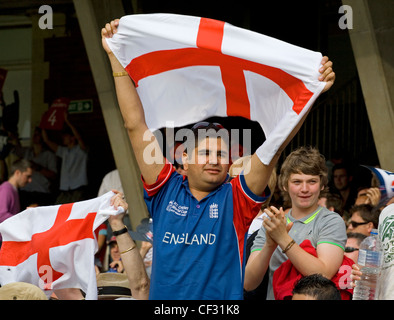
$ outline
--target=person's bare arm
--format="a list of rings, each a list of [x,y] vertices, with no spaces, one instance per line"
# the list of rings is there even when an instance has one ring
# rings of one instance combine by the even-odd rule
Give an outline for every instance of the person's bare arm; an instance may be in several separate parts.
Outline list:
[[[82,150],[86,150],[86,146],[80,134],[73,124],[72,124],[68,118],[68,113],[66,112],[64,112],[64,116],[65,122],[69,127],[72,130],[73,134],[77,140],[79,145]]]
[[[158,176],[164,165],[165,161],[163,156],[161,163],[152,163],[148,159],[144,159],[144,151],[147,146],[151,144],[156,144],[155,149],[158,153],[161,150],[155,137],[149,130],[146,124],[144,111],[139,97],[132,80],[129,76],[119,76],[114,78],[118,102],[120,109],[136,159],[143,177],[147,184],[152,184],[156,181]],[[104,49],[107,53],[112,69],[113,73],[125,72],[125,70],[111,50],[106,42],[106,38],[111,38],[117,31],[119,24],[119,19],[116,19],[105,25],[101,32],[102,38],[102,44]],[[145,134],[145,140],[143,138]]]
[[[310,254],[295,243],[286,252],[287,257],[298,271],[305,276],[315,273],[319,273],[330,279],[336,274],[343,260],[343,249],[336,245],[327,243],[318,244],[316,249],[317,253],[317,257]],[[263,225],[269,235],[278,245],[284,251],[293,239],[288,235],[289,225],[286,225],[286,220],[283,211],[271,206],[269,211],[267,208],[264,212],[269,216],[269,219],[264,217]]]
[[[251,252],[245,270],[245,274],[244,289],[248,291],[256,289],[261,283],[268,268],[271,257],[277,247],[277,243],[271,237],[267,231],[265,235],[266,241],[262,249],[263,250]],[[282,207],[278,211],[276,208],[271,206],[271,210],[276,209],[277,214],[281,215],[283,220],[284,214]],[[292,222],[285,226],[286,233],[292,228],[293,224]],[[265,208],[264,213],[266,210],[270,210]]]
[[[274,242],[272,245],[266,243],[260,251],[255,251],[250,254],[245,270],[244,290],[249,291],[256,289],[261,283],[268,268],[271,257],[275,250],[277,246]]]
[[[58,144],[50,140],[47,133],[45,129],[42,129],[42,134],[43,140],[48,146],[52,151],[56,153],[58,148]]]
[[[137,247],[135,243],[128,232],[116,236],[116,239],[121,255],[123,266],[128,278],[133,298],[141,300],[147,300],[149,297],[150,280],[146,272],[144,263]],[[123,229],[124,225],[123,221],[124,213],[115,216],[111,216],[108,220],[113,231],[117,231]],[[120,206],[124,208],[125,213],[129,207],[123,198],[123,194],[115,190],[111,190],[117,194],[111,199],[111,204],[116,209]]]

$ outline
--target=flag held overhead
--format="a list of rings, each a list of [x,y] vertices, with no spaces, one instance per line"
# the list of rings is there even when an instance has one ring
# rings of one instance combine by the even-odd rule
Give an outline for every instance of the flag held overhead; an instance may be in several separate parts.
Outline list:
[[[114,36],[106,40],[112,51],[133,80],[135,84],[144,109],[146,122],[151,131],[170,125],[180,127],[215,116],[239,116],[256,121],[261,125],[267,139],[258,152],[261,162],[268,164],[278,149],[311,106],[323,89],[325,83],[318,80],[319,75],[318,71],[322,58],[320,53],[304,49],[264,35],[233,26],[225,22],[204,18],[171,14],[146,14],[126,16],[120,19],[118,30]]]

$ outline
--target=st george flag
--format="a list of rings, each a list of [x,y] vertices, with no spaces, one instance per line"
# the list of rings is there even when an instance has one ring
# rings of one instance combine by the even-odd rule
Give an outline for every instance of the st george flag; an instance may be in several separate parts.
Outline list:
[[[81,288],[86,294],[86,299],[97,299],[97,291],[96,276],[94,266],[94,255],[97,250],[97,242],[93,231],[110,216],[122,213],[123,207],[116,210],[110,205],[110,200],[114,193],[108,192],[100,197],[93,199],[74,203],[43,207],[30,208],[6,220],[0,224],[0,232],[3,237],[3,243],[0,252],[0,284],[4,285],[13,282],[27,282],[40,287],[49,296],[53,290],[67,288]]]
[[[191,16],[168,14],[144,14],[121,17],[117,33],[111,38],[106,39],[109,46],[119,61],[133,79],[143,106],[148,127],[153,131],[165,127],[180,127],[215,116],[225,117],[232,116],[239,116],[256,121],[261,125],[266,137],[264,144],[257,150],[262,163],[269,163],[278,149],[311,106],[326,84],[318,80],[322,57],[321,53],[310,51],[258,33],[243,29],[221,21]]]

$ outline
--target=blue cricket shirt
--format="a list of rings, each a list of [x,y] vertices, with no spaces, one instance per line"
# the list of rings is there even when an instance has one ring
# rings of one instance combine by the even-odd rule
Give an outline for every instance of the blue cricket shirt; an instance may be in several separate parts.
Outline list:
[[[167,162],[154,185],[144,184],[144,197],[149,211],[153,219],[153,256],[150,291],[150,299],[170,300],[181,299],[191,299],[195,300],[212,299],[218,300],[231,299],[243,299],[243,283],[245,263],[243,259],[245,244],[246,234],[252,221],[269,195],[268,187],[264,196],[257,196],[249,190],[242,175],[220,186],[199,202],[194,198],[189,189],[187,178],[175,172],[171,164]]]

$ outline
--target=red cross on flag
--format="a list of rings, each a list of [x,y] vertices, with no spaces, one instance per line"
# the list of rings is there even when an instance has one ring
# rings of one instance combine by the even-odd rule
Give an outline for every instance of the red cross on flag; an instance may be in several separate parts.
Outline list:
[[[124,211],[121,207],[117,210],[110,206],[110,200],[114,193],[108,192],[100,197],[90,200],[67,204],[32,208],[26,210],[6,220],[0,224],[0,232],[4,238],[0,252],[0,284],[4,285],[13,282],[27,282],[38,286],[50,295],[52,290],[67,288],[81,288],[86,294],[86,299],[97,299],[97,291],[96,276],[94,266],[94,255],[97,250],[97,242],[93,231],[111,215],[115,215]]]
[[[178,127],[193,123],[214,116],[238,116],[257,121],[261,126],[267,139],[258,153],[261,160],[267,164],[324,88],[325,83],[318,81],[322,55],[255,32],[236,27],[224,22],[205,18],[171,14],[146,14],[125,16],[121,18],[117,33],[111,38],[106,39],[110,48],[134,81],[145,112],[146,123],[152,131],[164,127]]]

